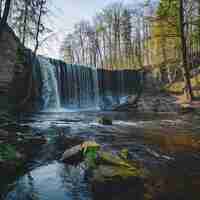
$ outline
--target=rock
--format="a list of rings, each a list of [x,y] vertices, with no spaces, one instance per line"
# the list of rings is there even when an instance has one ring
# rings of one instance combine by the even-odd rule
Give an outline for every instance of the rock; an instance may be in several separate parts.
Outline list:
[[[11,175],[15,175],[15,174],[21,167],[25,162],[26,161],[25,156],[25,155],[15,149],[15,147],[9,144],[1,144],[0,149],[0,177],[3,178],[4,178]]]
[[[97,200],[103,199],[106,200],[122,200],[120,199],[132,200],[133,198],[138,200],[143,199],[144,189],[144,174],[143,170],[138,167],[132,163],[131,163],[125,158],[121,158],[121,153],[125,157],[129,154],[125,150],[120,153],[120,156],[114,154],[110,152],[98,151],[98,158],[97,162],[96,167],[91,174],[92,174],[91,178],[90,178],[92,189],[94,195],[94,199]]]
[[[122,159],[126,159],[126,160],[130,158],[130,155],[128,149],[122,149],[119,154],[119,155]]]
[[[91,179],[92,191],[94,195],[94,199],[97,200],[120,200],[124,199],[129,200],[138,199],[136,200],[141,200],[143,199],[144,189],[144,182],[139,170],[135,168],[130,169],[126,167],[120,166],[104,165],[100,165],[95,171],[94,169],[93,175]]]
[[[63,162],[70,164],[77,164],[84,160],[86,168],[86,178],[88,178],[91,184],[95,200],[122,200],[120,199],[132,200],[133,198],[138,200],[143,199],[144,193],[144,183],[143,179],[144,175],[143,170],[130,163],[127,159],[128,155],[128,150],[125,149],[121,151],[120,156],[107,152],[100,150],[100,145],[93,141],[87,141],[79,145],[75,146],[70,149],[65,151],[61,159]]]
[[[98,123],[105,125],[112,125],[112,119],[109,118],[105,116],[102,117],[98,119]]]
[[[98,153],[98,162],[101,164],[111,165],[116,166],[120,166],[130,168],[132,168],[131,164],[127,163],[129,162],[125,160],[120,157],[120,156],[112,154],[113,153],[101,151],[99,152]]]
[[[86,160],[87,156],[92,156],[93,153],[97,154],[96,153],[96,152],[100,147],[101,146],[94,141],[86,141],[79,145],[77,145],[73,147],[72,148],[65,151],[62,156],[61,161],[64,161],[65,163],[72,164],[77,164],[81,162],[85,158]],[[93,158],[96,159],[96,158],[97,157]]]
[[[62,156],[61,161],[62,161],[68,164],[76,164],[82,161],[83,159],[82,149],[82,145],[78,145],[73,147],[72,148],[65,151]]]
[[[46,143],[46,138],[42,136],[41,137],[39,136],[25,136],[24,138],[19,141],[18,140],[18,145],[17,145],[20,151],[21,152],[26,155],[28,156],[26,157],[32,157],[35,153],[39,152],[38,151],[41,147],[43,145]]]
[[[60,151],[65,151],[65,150],[77,145],[82,144],[84,141],[84,139],[80,137],[76,136],[72,137],[68,136],[65,136],[65,134],[59,134],[55,139],[55,143],[58,149],[62,150]]]
[[[0,129],[0,138],[5,138],[9,137],[9,133],[7,131]]]

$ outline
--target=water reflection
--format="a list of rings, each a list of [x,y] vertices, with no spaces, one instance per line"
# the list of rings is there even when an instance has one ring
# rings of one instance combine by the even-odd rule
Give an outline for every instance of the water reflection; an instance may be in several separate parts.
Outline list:
[[[39,199],[42,200],[68,199],[79,200],[90,200],[90,195],[87,184],[85,183],[83,169],[80,167],[73,167],[71,166],[67,167],[60,163],[54,162],[53,163],[45,166],[42,166],[28,173],[22,177],[16,182],[16,186],[14,191],[9,193],[5,199],[10,200],[14,199],[17,200],[30,200],[28,199],[35,200]]]

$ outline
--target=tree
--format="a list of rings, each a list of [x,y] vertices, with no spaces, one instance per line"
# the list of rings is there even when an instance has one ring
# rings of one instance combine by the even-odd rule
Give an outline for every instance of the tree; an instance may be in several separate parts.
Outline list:
[[[39,10],[37,14],[36,32],[35,39],[35,44],[34,53],[36,56],[37,52],[37,51],[39,47],[40,42],[39,39],[40,33],[43,33],[45,30],[45,28],[42,22],[42,17],[47,13],[47,9],[46,7],[47,1],[45,0],[37,0],[35,4],[35,7],[40,9],[37,10]]]
[[[184,72],[184,76],[186,84],[186,88],[188,89],[188,93],[189,93],[190,100],[193,100],[194,98],[190,77],[190,73],[188,65],[188,59],[187,47],[185,33],[185,26],[184,13],[183,0],[179,0],[180,5],[179,9],[180,21],[180,34],[181,38],[182,54],[183,64]]]
[[[2,17],[0,20],[0,37],[1,37],[3,30],[7,22],[7,21],[9,14],[11,2],[11,0],[6,0],[5,3],[5,4]]]
[[[131,18],[131,14],[130,10],[126,9],[124,9],[122,16],[122,35],[121,33],[123,42],[124,49],[124,53],[125,61],[126,65],[131,65],[131,57],[133,56],[132,53],[133,55],[132,48],[132,39],[131,41],[132,33],[132,29]]]

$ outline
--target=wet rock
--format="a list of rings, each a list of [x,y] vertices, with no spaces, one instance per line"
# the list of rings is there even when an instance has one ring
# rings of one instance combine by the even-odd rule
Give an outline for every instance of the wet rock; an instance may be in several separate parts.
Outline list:
[[[76,164],[80,163],[83,159],[82,149],[82,145],[78,145],[73,147],[72,148],[65,151],[62,156],[61,161],[62,161],[68,164]]]
[[[120,199],[132,200],[133,198],[138,200],[143,199],[144,189],[144,182],[139,170],[135,168],[128,168],[123,166],[107,165],[101,165],[96,169],[94,170],[93,175],[91,180],[92,190],[94,195],[94,199],[97,200],[103,199],[106,200],[122,200]]]
[[[84,141],[84,139],[78,136],[71,137],[61,133],[61,134],[58,135],[55,139],[56,146],[61,150],[63,151],[72,147],[83,143]]]
[[[100,145],[93,141],[86,141],[78,145],[77,145],[71,148],[72,149],[67,149],[63,154],[61,160],[62,161],[68,164],[77,164],[84,160],[82,159],[87,159],[88,154],[90,157],[92,153],[93,155],[93,151],[96,154],[97,149],[100,148]],[[93,158],[96,159],[96,158],[97,157]]]
[[[9,137],[9,133],[7,131],[0,129],[0,138],[3,138],[1,139]]]
[[[133,197],[138,200],[143,199],[144,189],[144,175],[143,170],[139,168],[136,164],[131,163],[127,160],[128,156],[128,150],[124,149],[119,154],[113,154],[112,152],[108,152],[100,150],[100,145],[93,141],[87,141],[79,145],[75,146],[70,149],[65,151],[61,159],[63,161],[68,164],[77,164],[82,161],[84,161],[86,168],[86,178],[88,178],[91,184],[92,190],[94,195],[94,199],[101,200],[122,200],[120,199],[132,200]]]
[[[32,156],[34,156],[34,154],[38,152],[38,151],[41,147],[43,145],[46,143],[46,138],[42,136],[27,136],[29,137],[25,137],[18,141],[18,143],[17,147],[19,150],[21,152],[26,155],[27,159],[27,160],[31,159]]]
[[[120,156],[116,155],[115,155],[112,153],[111,152],[99,151],[98,154],[98,162],[101,164],[108,165],[121,166],[123,167],[132,168],[131,164],[127,163],[129,162],[127,161],[126,160],[121,158]]]
[[[32,160],[42,145],[46,143],[46,141],[45,137],[38,137],[26,134],[19,133],[9,132],[2,130],[0,130],[0,177],[2,178],[12,175],[10,176],[15,176],[18,171],[22,169],[28,161]]]
[[[125,158],[124,159],[120,157],[123,152],[123,156],[127,157],[125,156],[129,153],[123,151],[119,155],[111,153],[112,152],[99,151],[95,169],[93,169],[91,178],[90,178],[92,189],[94,195],[94,199],[97,200],[103,199],[108,200],[122,200],[120,199],[132,200],[133,198],[138,200],[143,199],[144,189],[144,173],[142,169],[130,162]]]
[[[18,151],[17,151],[15,147],[9,144],[1,144],[0,147],[0,174],[1,178],[11,175],[15,174],[24,163],[26,160],[25,155]]]
[[[108,117],[104,116],[98,119],[98,123],[105,125],[112,125],[112,119],[111,119]]]

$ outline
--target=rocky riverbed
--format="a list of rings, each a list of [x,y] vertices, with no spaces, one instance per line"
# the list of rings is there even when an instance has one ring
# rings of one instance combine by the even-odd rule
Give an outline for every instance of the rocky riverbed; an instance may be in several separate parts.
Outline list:
[[[1,198],[7,200],[14,199],[18,200],[33,199],[47,200],[60,199],[66,199],[71,200],[78,199],[82,200],[99,199],[117,199],[132,199],[132,196],[127,193],[135,189],[138,193],[137,199],[177,199],[186,200],[190,199],[199,200],[200,173],[199,169],[200,163],[200,137],[199,133],[200,129],[199,122],[200,118],[198,112],[183,115],[171,114],[138,114],[123,112],[98,112],[100,111],[70,112],[70,110],[62,112],[24,114],[17,117],[17,127],[11,124],[4,127],[4,132],[21,132],[16,138],[29,138],[31,132],[31,138],[45,138],[45,142],[38,146],[31,141],[31,149],[37,150],[29,158],[17,177],[6,176],[12,180],[6,181],[1,179]],[[124,185],[126,190],[112,190],[112,181],[107,185],[91,184],[91,180],[87,178],[88,175],[83,162],[76,165],[71,165],[63,163],[59,161],[63,153],[66,149],[81,143],[83,140],[90,140],[95,141],[100,144],[103,151],[109,152],[114,155],[119,154],[123,149],[127,150],[129,155],[128,159],[135,164],[137,168],[143,170],[145,177],[135,185],[133,184],[134,180],[127,181]],[[98,120],[101,116],[112,120],[112,124],[108,125],[104,125]],[[104,165],[101,165],[99,169],[95,172],[97,177],[106,171]],[[108,169],[108,179],[113,180],[113,176],[109,177],[113,172],[115,178],[118,177],[112,167]],[[100,192],[102,188],[106,189],[106,193]],[[23,153],[19,147],[19,152]],[[94,192],[94,186],[97,186]],[[20,142],[19,146],[23,147]],[[30,151],[25,150],[26,153]]]

